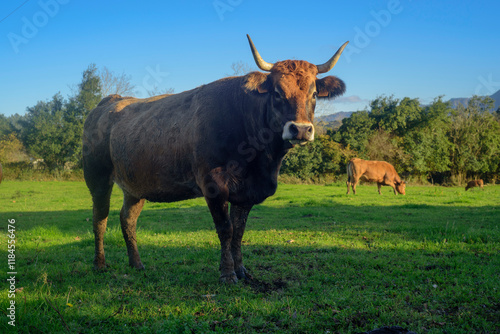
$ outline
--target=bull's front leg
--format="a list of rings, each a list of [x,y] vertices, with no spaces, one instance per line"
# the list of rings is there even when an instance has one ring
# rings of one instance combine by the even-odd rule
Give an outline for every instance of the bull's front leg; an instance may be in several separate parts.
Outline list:
[[[211,213],[221,245],[220,280],[223,283],[237,283],[238,279],[234,270],[234,262],[231,251],[231,245],[233,234],[233,226],[228,213],[228,192],[224,187],[220,187],[216,190],[213,186],[216,182],[213,182],[209,185],[213,188],[206,188],[211,191],[205,191],[205,198]]]
[[[235,272],[238,279],[251,279],[251,277],[243,265],[241,249],[241,243],[243,235],[245,230],[247,218],[252,206],[242,206],[231,204],[230,214],[230,218],[232,223],[233,233],[231,243],[231,252],[233,259]]]

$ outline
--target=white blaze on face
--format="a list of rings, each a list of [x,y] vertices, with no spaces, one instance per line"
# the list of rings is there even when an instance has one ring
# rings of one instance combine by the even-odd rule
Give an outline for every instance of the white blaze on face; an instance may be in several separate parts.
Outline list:
[[[282,136],[283,140],[287,140],[299,143],[303,143],[314,140],[314,127],[312,123],[308,122],[303,122],[305,123],[300,122],[288,121],[283,128],[283,132]]]

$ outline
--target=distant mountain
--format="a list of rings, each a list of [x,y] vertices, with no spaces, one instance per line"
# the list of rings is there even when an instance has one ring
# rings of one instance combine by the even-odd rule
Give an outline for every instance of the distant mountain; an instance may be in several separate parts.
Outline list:
[[[490,97],[495,100],[495,109],[496,111],[499,107],[500,109],[500,90],[498,91],[492,95]]]
[[[451,103],[451,107],[455,109],[460,105],[467,107],[468,103],[470,99],[471,98],[452,98],[448,101]]]
[[[326,115],[316,117],[317,120],[323,127],[328,128],[338,129],[342,124],[342,119],[350,117],[353,112],[337,112],[337,113]]]
[[[457,108],[460,104],[466,107],[467,107],[470,98],[453,98],[449,100],[453,108]],[[500,106],[500,90],[490,96],[495,102],[494,110],[497,110]]]
[[[350,117],[353,112],[337,112],[337,113],[321,116],[317,117],[318,121],[323,122],[327,122],[340,121],[344,118],[346,118]]]

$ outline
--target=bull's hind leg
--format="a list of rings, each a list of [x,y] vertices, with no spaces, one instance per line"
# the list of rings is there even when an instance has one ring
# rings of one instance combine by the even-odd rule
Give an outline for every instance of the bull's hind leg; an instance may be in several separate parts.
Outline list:
[[[244,207],[232,204],[230,211],[230,219],[232,223],[233,229],[233,233],[231,243],[231,253],[233,258],[234,264],[234,268],[236,275],[238,279],[244,279],[251,278],[244,266],[242,262],[241,245],[242,238],[245,230],[247,218],[250,211],[252,207]]]
[[[110,200],[113,184],[110,178],[102,177],[97,177],[89,172],[89,169],[85,169],[85,179],[92,196],[93,204],[93,229],[95,240],[95,248],[94,267],[97,269],[101,269],[106,266],[104,248],[104,235],[106,230],[108,215],[109,214]]]
[[[120,213],[120,219],[122,232],[125,240],[129,261],[129,265],[137,269],[144,269],[144,268],[139,255],[137,246],[136,229],[137,220],[143,208],[145,200],[143,199],[138,199],[130,195],[124,191],[124,199],[123,206]]]
[[[352,189],[354,196],[356,193],[356,188],[359,181],[360,180],[353,179],[351,183]]]
[[[95,240],[95,248],[94,267],[97,269],[103,269],[106,265],[105,261],[104,244],[104,235],[106,230],[109,211],[110,199],[112,187],[110,187],[109,190],[99,194],[93,194],[93,229]]]

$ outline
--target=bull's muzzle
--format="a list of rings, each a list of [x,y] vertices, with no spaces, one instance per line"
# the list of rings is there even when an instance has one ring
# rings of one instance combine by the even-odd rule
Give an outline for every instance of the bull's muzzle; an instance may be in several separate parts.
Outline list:
[[[291,142],[294,144],[298,143],[303,144],[314,140],[314,128],[313,124],[308,122],[306,123],[301,123],[292,121],[288,121],[284,126],[282,138]]]

